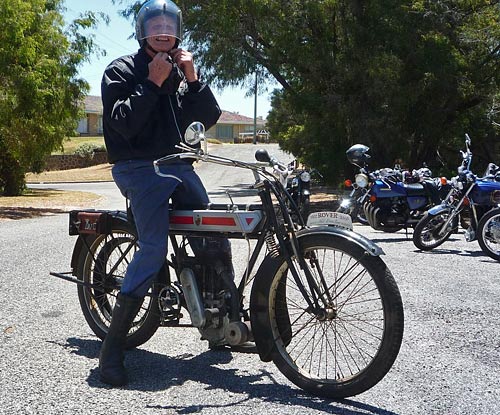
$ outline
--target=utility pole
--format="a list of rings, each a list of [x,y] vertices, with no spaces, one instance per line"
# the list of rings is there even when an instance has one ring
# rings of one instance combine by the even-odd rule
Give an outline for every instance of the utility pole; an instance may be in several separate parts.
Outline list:
[[[258,89],[257,91],[258,85],[258,79],[257,70],[255,73],[254,98],[254,125],[253,140],[253,144],[257,144],[257,130],[256,132],[257,124],[257,95]]]
[[[257,125],[257,108],[258,76],[258,69],[257,62],[255,62],[255,74],[254,95],[254,122],[253,141],[253,145],[257,144],[257,129],[256,131]],[[255,56],[257,56],[257,41],[255,37],[254,39],[254,44]]]

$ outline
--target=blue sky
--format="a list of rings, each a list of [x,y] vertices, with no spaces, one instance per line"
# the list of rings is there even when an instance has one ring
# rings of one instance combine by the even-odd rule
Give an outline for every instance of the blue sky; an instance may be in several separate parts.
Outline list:
[[[91,10],[95,12],[103,12],[109,15],[110,19],[109,27],[102,23],[94,33],[96,42],[108,53],[106,57],[92,56],[91,62],[83,65],[80,71],[80,76],[87,80],[91,87],[90,95],[100,95],[100,83],[103,71],[109,62],[117,57],[136,51],[138,47],[136,40],[127,38],[133,33],[133,26],[131,22],[118,15],[117,11],[121,6],[113,6],[110,0],[65,0],[66,11],[64,16],[67,23],[72,20],[85,10]],[[240,89],[228,88],[222,91],[212,88],[222,109],[228,111],[237,112],[252,118],[254,114],[254,97],[245,97],[245,90]],[[257,115],[266,118],[270,108],[269,96],[267,93],[258,96],[257,105]]]

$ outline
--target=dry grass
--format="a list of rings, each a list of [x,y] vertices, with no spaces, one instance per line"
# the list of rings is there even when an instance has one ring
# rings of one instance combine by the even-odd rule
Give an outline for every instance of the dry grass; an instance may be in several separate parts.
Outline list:
[[[102,199],[102,197],[90,192],[73,191],[67,191],[51,189],[28,189],[22,196],[16,197],[0,197],[0,221],[21,219],[66,212],[75,209],[97,205]],[[80,169],[75,169],[59,171],[49,171],[38,174],[28,173],[26,176],[26,183],[55,183],[112,181],[111,170],[111,165],[106,164]]]
[[[101,165],[93,166],[85,168],[56,171],[46,171],[39,174],[29,173],[26,176],[27,183],[40,183],[75,182],[88,182],[109,181],[113,181],[111,173],[111,164],[103,164]]]
[[[97,204],[102,200],[102,197],[89,192],[71,191],[66,191],[50,189],[29,189],[23,196],[13,197],[0,197],[0,221],[22,219],[67,212],[73,209],[86,207]]]

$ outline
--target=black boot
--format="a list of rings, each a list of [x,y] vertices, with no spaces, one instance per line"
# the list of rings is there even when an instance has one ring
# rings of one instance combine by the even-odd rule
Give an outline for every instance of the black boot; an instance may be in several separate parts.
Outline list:
[[[127,375],[123,364],[124,360],[124,352],[127,334],[134,319],[143,301],[143,298],[136,298],[124,295],[119,293],[113,310],[111,323],[108,332],[102,345],[99,358],[100,378],[102,382],[115,386],[124,386],[127,382]]]

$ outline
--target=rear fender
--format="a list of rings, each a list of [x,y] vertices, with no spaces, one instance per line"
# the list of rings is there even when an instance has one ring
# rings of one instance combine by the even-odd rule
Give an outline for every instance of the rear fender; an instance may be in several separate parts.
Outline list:
[[[261,264],[257,272],[254,280],[250,297],[250,315],[252,330],[256,344],[260,359],[264,361],[268,361],[272,360],[272,356],[275,348],[275,344],[269,318],[269,297],[272,281],[271,279],[283,262],[283,257],[272,258],[269,254]],[[366,254],[377,256],[384,254],[383,250],[374,243],[366,238],[352,231],[331,226],[309,228],[298,232],[297,237],[300,244],[300,239],[312,234],[318,233],[331,235],[332,237],[346,239],[359,246],[364,250]],[[286,319],[284,317],[277,325],[286,325]]]
[[[82,251],[87,249],[89,238],[95,238],[95,235],[83,234],[79,234],[77,240],[73,249],[71,260],[71,267],[73,271],[73,275],[75,275],[77,268],[78,264],[78,260]],[[125,211],[106,211],[112,218],[112,227],[117,224],[121,223],[125,224],[130,222]],[[87,242],[86,244],[85,239]]]

